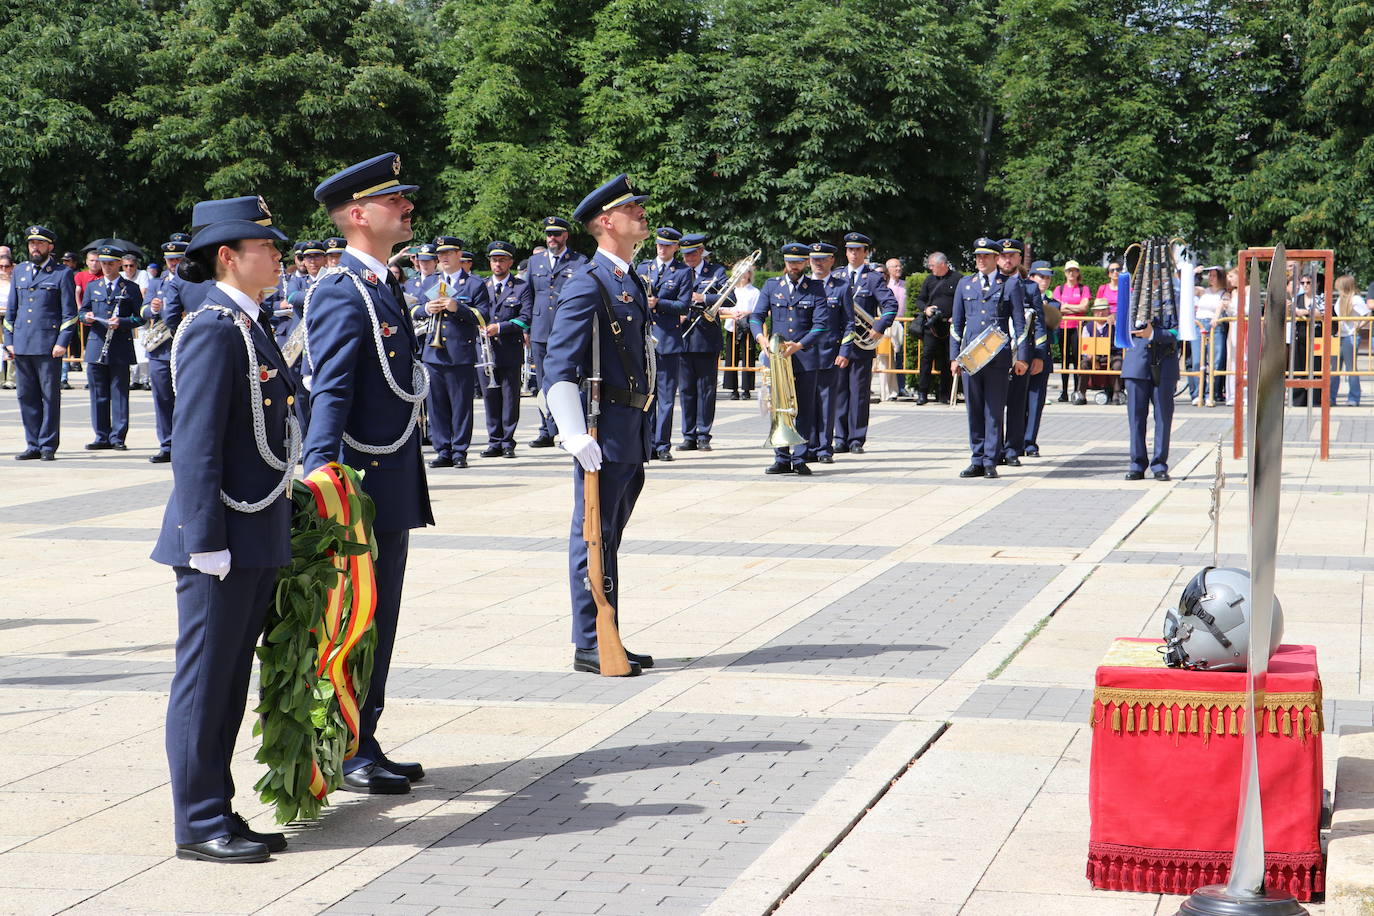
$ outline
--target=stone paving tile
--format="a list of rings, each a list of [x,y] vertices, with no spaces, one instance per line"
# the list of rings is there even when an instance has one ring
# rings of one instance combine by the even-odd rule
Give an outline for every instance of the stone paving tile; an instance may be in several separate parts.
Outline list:
[[[60,520],[66,525],[98,517],[165,505],[173,484],[169,475],[167,479],[83,493],[80,498],[60,497],[4,506],[4,522],[8,524],[42,524]],[[146,533],[140,539],[149,538]]]
[[[891,723],[859,720],[682,714],[653,712],[467,823],[326,911],[351,914],[408,912],[408,907],[463,907],[534,914],[685,912],[702,911],[761,853],[888,733]]]
[[[1024,720],[1061,721],[1077,724],[1086,723],[1092,714],[1092,689],[1009,685],[986,683],[979,686],[951,716],[958,718],[978,718]],[[1327,699],[1323,705],[1325,732],[1338,735],[1346,729],[1374,727],[1374,701]]]
[[[1063,458],[1059,465],[1050,470],[1044,475],[1047,480],[1097,478],[1120,479],[1129,463],[1129,455],[1119,447],[1104,447],[1091,449],[1081,453]]]
[[[1287,492],[1337,495],[1374,493],[1374,486],[1369,485],[1328,483],[1324,484],[1308,484],[1286,483],[1281,485],[1281,490]],[[1189,489],[1210,489],[1213,482],[1209,467],[1203,467],[1198,472],[1207,471],[1202,477],[1179,481],[1177,487]],[[1243,493],[1246,486],[1246,474],[1226,474],[1226,490],[1236,490]]]
[[[561,702],[614,706],[652,685],[654,678],[601,678],[570,672],[518,671],[511,670],[401,667],[393,668],[387,694],[398,699],[464,700],[478,702]],[[100,690],[116,692],[137,691],[167,692],[174,667],[170,662],[111,658],[73,658],[26,656],[0,656],[0,688]]]
[[[990,637],[1060,572],[1061,566],[902,563],[891,568],[735,662],[728,670],[789,674],[891,678],[944,678],[954,673]]]
[[[1031,544],[1041,547],[1087,547],[1140,499],[1140,489],[1107,490],[1057,489],[1038,487],[1015,493],[991,509],[942,538],[939,545],[997,546]]]
[[[1115,550],[1108,553],[1102,562],[1110,563],[1176,565],[1187,567],[1211,565],[1213,555],[1209,552],[1130,550]],[[1324,555],[1320,556],[1280,554],[1276,557],[1277,568],[1331,570],[1374,571],[1374,558],[1355,556]],[[1220,565],[1247,568],[1248,558],[1245,553],[1220,553],[1217,558]]]

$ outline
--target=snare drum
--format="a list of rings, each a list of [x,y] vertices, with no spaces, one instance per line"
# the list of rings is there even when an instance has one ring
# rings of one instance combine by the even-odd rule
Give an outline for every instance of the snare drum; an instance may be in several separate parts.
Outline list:
[[[987,365],[1009,344],[1010,337],[999,325],[990,325],[963,348],[955,359],[963,369],[970,374],[975,374]]]

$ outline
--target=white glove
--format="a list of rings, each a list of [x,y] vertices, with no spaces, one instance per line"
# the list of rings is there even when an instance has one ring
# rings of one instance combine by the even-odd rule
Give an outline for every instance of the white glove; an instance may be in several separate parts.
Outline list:
[[[227,576],[231,568],[231,555],[228,549],[222,550],[189,554],[189,561],[190,567],[204,574],[216,576],[222,581]]]
[[[580,395],[577,387],[573,382],[562,381],[552,384],[545,395],[546,404],[556,423],[561,436],[561,447],[575,458],[586,471],[597,471],[601,468],[602,456],[599,444],[588,434]]]

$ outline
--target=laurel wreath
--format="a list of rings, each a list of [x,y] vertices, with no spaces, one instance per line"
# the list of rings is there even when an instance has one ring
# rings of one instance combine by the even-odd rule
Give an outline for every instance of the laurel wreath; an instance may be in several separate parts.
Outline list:
[[[328,674],[320,675],[318,633],[322,631],[327,595],[341,578],[332,556],[356,556],[373,550],[372,525],[376,507],[358,486],[360,478],[355,470],[343,468],[353,484],[349,517],[363,519],[367,543],[356,542],[351,529],[319,513],[312,491],[300,480],[293,481],[292,560],[279,574],[273,604],[268,613],[263,643],[256,649],[260,664],[260,701],[254,734],[262,739],[255,758],[269,769],[254,786],[264,802],[275,806],[278,823],[317,818],[327,799],[310,791],[314,766],[318,766],[327,795],[341,784],[350,735]],[[371,624],[348,658],[347,667],[360,704],[370,681],[376,641],[376,626]],[[344,616],[352,607],[352,584],[345,575]]]

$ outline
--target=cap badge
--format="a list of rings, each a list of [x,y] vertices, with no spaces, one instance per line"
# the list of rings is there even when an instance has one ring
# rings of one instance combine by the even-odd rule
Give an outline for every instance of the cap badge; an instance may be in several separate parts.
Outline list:
[[[263,196],[259,195],[257,199],[262,214],[267,217],[271,217],[272,215]]]
[[[401,169],[399,154],[398,156],[393,157],[392,166],[392,170],[395,175],[399,176]]]

